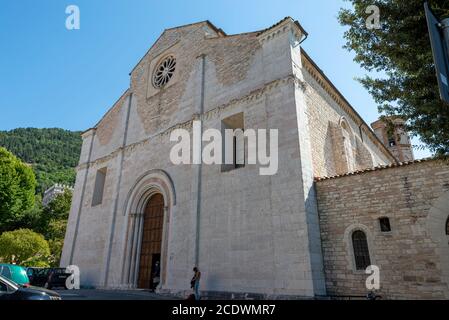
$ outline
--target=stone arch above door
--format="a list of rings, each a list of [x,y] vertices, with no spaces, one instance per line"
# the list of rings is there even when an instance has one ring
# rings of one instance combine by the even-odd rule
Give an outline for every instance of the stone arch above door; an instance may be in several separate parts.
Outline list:
[[[140,176],[130,190],[126,198],[124,211],[124,215],[142,212],[148,200],[156,191],[163,195],[166,207],[172,206],[176,206],[176,195],[174,185],[169,175],[163,170],[159,170],[150,170]]]
[[[157,194],[161,194],[164,201],[164,215],[161,260],[161,278],[160,287],[165,284],[167,275],[167,258],[170,218],[173,206],[176,206],[176,195],[173,183],[169,175],[164,170],[150,170],[139,177],[127,195],[123,213],[127,222],[124,240],[122,275],[122,286],[135,288],[137,286],[140,250],[142,238],[143,219],[146,206],[151,197]]]

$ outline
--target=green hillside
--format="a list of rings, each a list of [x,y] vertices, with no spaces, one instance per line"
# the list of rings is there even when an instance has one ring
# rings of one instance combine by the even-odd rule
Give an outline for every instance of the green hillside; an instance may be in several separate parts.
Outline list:
[[[76,132],[55,128],[47,129],[25,128],[20,128],[9,131],[0,131],[0,146],[4,147],[13,153],[23,161],[31,165],[36,175],[38,185],[36,192],[41,193],[48,187],[56,183],[60,183],[73,185],[75,181],[75,168],[78,163],[82,141],[80,136],[80,132]]]

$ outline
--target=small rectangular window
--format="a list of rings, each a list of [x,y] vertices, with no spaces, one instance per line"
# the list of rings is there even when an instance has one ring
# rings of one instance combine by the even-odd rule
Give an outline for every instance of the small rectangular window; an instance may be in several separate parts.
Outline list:
[[[92,202],[92,206],[94,206],[98,205],[102,203],[104,190],[105,182],[106,178],[107,168],[105,167],[106,168],[99,169],[96,174],[96,176],[93,195]]]
[[[381,217],[383,218],[379,218],[379,220],[381,232],[390,232],[391,230],[390,222],[388,217]]]
[[[243,167],[245,166],[245,148],[244,125],[244,117],[243,113],[239,113],[222,120],[222,135],[224,138],[224,142],[222,146],[223,163],[222,168],[222,172],[228,171]]]
[[[391,135],[388,139],[389,146],[392,147],[396,145],[396,141],[394,137],[392,136]]]

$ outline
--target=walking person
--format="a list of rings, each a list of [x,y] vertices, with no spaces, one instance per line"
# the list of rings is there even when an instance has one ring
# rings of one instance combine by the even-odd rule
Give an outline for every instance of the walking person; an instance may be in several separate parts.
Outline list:
[[[156,261],[155,263],[153,275],[152,282],[152,291],[154,292],[159,284],[160,282],[160,265],[159,261]]]
[[[194,290],[195,300],[200,300],[199,285],[200,283],[201,273],[197,267],[194,267],[193,269],[194,275],[191,281],[191,288],[195,289]]]

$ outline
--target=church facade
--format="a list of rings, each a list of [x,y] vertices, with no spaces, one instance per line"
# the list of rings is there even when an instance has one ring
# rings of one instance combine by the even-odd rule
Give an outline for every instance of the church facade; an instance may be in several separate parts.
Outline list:
[[[180,294],[189,290],[193,267],[198,266],[202,273],[201,290],[210,295],[273,297],[308,297],[366,294],[364,269],[372,264],[380,267],[381,292],[392,298],[449,298],[449,241],[447,221],[449,202],[449,168],[440,160],[414,161],[408,137],[401,129],[400,120],[395,120],[393,136],[382,121],[370,128],[300,46],[308,35],[298,22],[286,18],[265,30],[234,35],[228,35],[207,21],[165,30],[130,73],[130,86],[94,128],[85,131],[74,193],[61,262],[61,266],[78,265],[81,272],[81,285],[102,288],[155,288],[159,291]],[[260,164],[174,164],[169,157],[174,143],[170,138],[174,130],[183,129],[192,132],[195,121],[200,121],[202,133],[208,129],[276,129],[278,133],[278,171],[272,175],[259,175]],[[246,158],[250,150],[247,145],[234,153]]]

